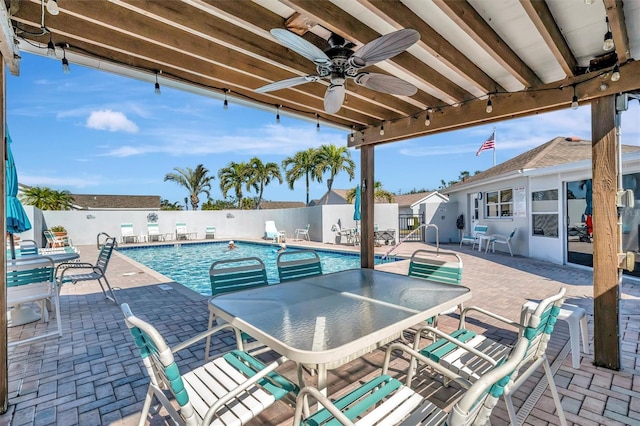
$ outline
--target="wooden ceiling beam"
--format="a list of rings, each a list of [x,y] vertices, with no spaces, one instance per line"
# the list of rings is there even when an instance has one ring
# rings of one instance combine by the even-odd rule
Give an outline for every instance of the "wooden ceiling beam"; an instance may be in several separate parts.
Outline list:
[[[571,77],[575,76],[578,65],[577,61],[555,20],[546,2],[537,0],[521,0],[520,4],[522,5],[527,14],[567,76]]]
[[[612,83],[608,78],[607,73],[593,72],[568,81],[562,87],[555,83],[544,85],[532,90],[501,94],[494,97],[492,114],[486,114],[486,103],[482,100],[474,100],[457,107],[451,107],[431,112],[431,126],[424,126],[424,113],[417,117],[407,117],[394,122],[385,123],[385,134],[380,136],[378,126],[371,126],[356,133],[353,143],[348,137],[348,146],[353,147],[391,142],[454,130],[546,112],[569,108],[573,95],[572,84],[577,84],[576,93],[581,104],[598,98],[618,93],[640,90],[640,81],[637,77],[640,72],[640,61],[630,61],[620,67],[621,79]],[[607,87],[600,86],[606,79]]]
[[[418,31],[421,36],[418,45],[445,65],[484,93],[504,91],[502,87],[447,40],[408,8],[400,0],[357,0],[385,21],[392,23],[396,29],[412,28]]]
[[[171,54],[176,55],[175,61],[183,67],[188,68],[193,67],[196,73],[206,72],[208,65],[200,63],[203,61],[216,66],[209,69],[208,74],[222,82],[220,75],[231,76],[227,83],[243,86],[254,80],[253,86],[246,87],[251,90],[275,79],[283,79],[293,77],[290,73],[256,58],[238,53],[231,55],[228,48],[168,26],[157,32],[148,22],[150,18],[133,13],[128,10],[101,3],[73,2],[72,7],[87,8],[81,14],[63,13],[49,20],[48,26],[54,33],[54,41],[59,42],[57,28],[64,29],[69,36],[76,38],[86,30],[86,25],[95,26],[89,33],[96,44],[109,45],[121,51],[128,51],[135,55],[149,58],[165,64],[172,62]],[[359,117],[370,117],[364,121],[358,120],[360,125],[375,122],[391,115],[398,117],[399,114],[353,97],[337,115],[344,114],[349,115],[348,110],[352,110]],[[292,92],[304,93],[315,98],[315,103],[322,111],[325,87],[319,84],[305,89],[306,93],[299,88],[288,89],[279,93],[266,95],[274,97],[274,103],[280,103],[290,95],[286,94]],[[28,15],[32,17],[31,25],[37,25],[33,15],[39,13],[39,6],[33,3],[23,5],[16,18]],[[137,50],[141,42],[149,43],[154,46],[141,53]],[[138,28],[136,33],[128,31],[129,28]],[[174,52],[167,54],[167,49]],[[180,56],[185,57],[178,62]],[[163,69],[159,65],[154,68]]]
[[[436,5],[478,44],[519,81],[527,88],[539,86],[542,83],[532,69],[524,63],[508,45],[500,37],[482,17],[470,4],[463,0],[432,0]]]
[[[318,21],[322,26],[352,42],[364,45],[382,35],[363,24],[334,4],[330,2],[299,0],[281,0],[286,4],[298,12]],[[432,100],[425,103],[425,107],[441,103],[453,103],[473,98],[474,96],[451,81],[437,71],[407,52],[404,52],[386,61],[417,79],[423,85],[429,88],[441,101]],[[418,99],[419,93],[413,97]]]
[[[623,4],[622,0],[604,0],[604,3],[611,30],[612,31],[615,48],[619,63],[625,63],[630,57],[629,40],[627,30],[627,26],[623,8]]]
[[[316,72],[311,62],[306,60],[298,54],[285,48],[275,41],[268,31],[273,28],[282,28],[286,20],[252,2],[205,0],[185,0],[190,4],[194,4],[212,16],[210,25],[213,27],[209,32],[213,31],[217,38],[221,37],[214,28],[218,26],[230,28],[228,32],[247,31],[269,41],[266,44],[258,39],[247,37],[248,44],[239,45],[242,49],[249,50],[253,53],[258,55],[265,50],[271,50],[270,56],[278,57],[280,51],[286,52],[281,58],[280,66],[301,69],[312,69],[308,72],[301,72],[300,76]],[[362,86],[352,84],[347,86],[347,97],[360,99],[390,110],[392,113],[409,114],[423,107],[422,103],[416,106],[413,102],[394,96],[368,89]],[[327,48],[327,42],[308,32],[304,37],[321,48]],[[151,4],[143,8],[159,14],[160,10],[155,1],[145,1]],[[135,4],[141,3],[136,0],[122,0]],[[171,19],[171,15],[164,16]],[[278,48],[273,48],[274,43]],[[291,61],[287,60],[296,57]]]

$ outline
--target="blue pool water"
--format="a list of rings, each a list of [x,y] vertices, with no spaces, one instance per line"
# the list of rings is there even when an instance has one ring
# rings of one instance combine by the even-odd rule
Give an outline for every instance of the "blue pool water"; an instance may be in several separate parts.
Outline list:
[[[236,242],[237,249],[228,250],[226,242],[207,243],[179,244],[171,244],[149,247],[118,248],[121,253],[142,264],[203,295],[211,295],[209,275],[209,269],[212,263],[217,260],[234,259],[254,256],[260,258],[265,264],[269,283],[279,283],[276,261],[277,257],[277,246],[242,242]],[[321,260],[323,273],[327,273],[360,267],[360,253],[347,253],[325,250],[316,250]],[[287,251],[296,251],[294,247],[288,247]],[[381,259],[376,256],[376,263],[380,263]]]

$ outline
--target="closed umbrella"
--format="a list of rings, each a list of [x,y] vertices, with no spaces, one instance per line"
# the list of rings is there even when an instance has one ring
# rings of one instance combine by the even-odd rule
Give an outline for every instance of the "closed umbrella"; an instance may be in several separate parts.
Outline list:
[[[362,220],[361,219],[361,196],[360,185],[357,185],[355,191],[354,212],[353,216],[353,220],[358,221]]]
[[[12,258],[15,258],[15,250],[13,234],[23,232],[32,228],[31,224],[21,203],[17,197],[18,191],[18,182],[17,173],[14,160],[11,149],[12,140],[7,130],[7,140],[6,151],[7,155],[6,166],[6,227],[7,231],[10,235],[11,252]]]

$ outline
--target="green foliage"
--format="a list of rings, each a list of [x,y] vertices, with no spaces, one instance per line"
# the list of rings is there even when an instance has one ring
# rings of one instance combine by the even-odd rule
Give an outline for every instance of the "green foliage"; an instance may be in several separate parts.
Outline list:
[[[305,178],[306,188],[306,204],[309,205],[309,194],[310,182],[313,181],[322,182],[322,169],[318,165],[318,149],[310,148],[303,151],[299,151],[292,156],[287,158],[282,161],[282,167],[285,171],[285,179],[289,186],[289,188],[293,190],[295,181]]]
[[[65,190],[60,191],[45,187],[34,186],[24,190],[19,199],[26,205],[31,205],[41,210],[72,210],[74,198],[69,191]]]
[[[165,199],[161,199],[160,205],[160,209],[162,210],[169,211],[179,211],[183,210],[183,209],[182,205],[178,202],[176,202],[172,203]]]
[[[54,232],[67,232],[66,228],[60,225],[58,225],[50,227],[50,230]]]
[[[343,146],[337,146],[333,144],[323,145],[317,150],[316,159],[316,166],[320,171],[321,175],[317,182],[322,182],[322,174],[329,172],[329,178],[327,181],[328,191],[331,191],[335,176],[342,172],[346,172],[349,176],[349,180],[352,180],[355,176],[355,163],[351,158],[351,154],[347,147]],[[324,201],[328,203],[328,198]]]
[[[173,169],[178,173],[169,173],[165,175],[164,181],[172,181],[181,186],[185,187],[189,194],[189,200],[193,210],[197,210],[200,201],[199,198],[199,194],[203,193],[210,197],[211,182],[216,177],[208,175],[209,171],[202,164],[198,164],[195,170],[188,167],[184,169],[176,167]]]
[[[238,163],[232,162],[228,164],[228,166],[223,168],[218,171],[218,177],[220,181],[220,187],[223,197],[226,198],[229,191],[234,190],[237,201],[237,208],[241,209],[243,205],[242,203],[243,193],[242,189],[245,185],[248,191],[249,189],[256,184],[250,184],[251,176],[251,169],[248,163],[242,162]]]
[[[228,210],[236,208],[236,204],[234,201],[226,200],[218,200],[208,199],[202,206],[202,210]]]
[[[376,181],[374,185],[374,199],[377,201],[385,201],[389,203],[393,203],[395,199],[395,195],[392,193],[383,189],[381,181]],[[348,203],[353,203],[355,199],[356,190],[357,186],[347,191],[346,198]]]
[[[277,163],[272,162],[264,164],[259,158],[255,157],[249,161],[248,167],[250,168],[250,175],[247,182],[247,189],[250,187],[258,187],[258,196],[255,205],[255,209],[260,209],[263,196],[264,189],[271,181],[277,179],[281,185],[283,180],[280,169]]]

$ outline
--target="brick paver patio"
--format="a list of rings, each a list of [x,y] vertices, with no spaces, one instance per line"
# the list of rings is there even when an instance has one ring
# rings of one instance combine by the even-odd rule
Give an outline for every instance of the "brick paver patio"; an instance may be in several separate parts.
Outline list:
[[[15,346],[9,349],[9,410],[0,419],[0,424],[23,425],[136,425],[149,382],[117,305],[105,300],[96,282],[84,282],[76,285],[65,285],[61,294],[63,336]],[[557,370],[555,377],[568,421],[580,426],[640,424],[640,374],[638,350],[640,339],[640,283],[625,280],[622,286],[620,316],[623,370],[618,372],[592,366],[592,355],[582,355],[580,369],[573,369],[567,356],[568,328],[564,322],[559,322],[549,348],[550,361]],[[449,244],[442,248],[460,252],[464,263],[463,284],[473,290],[473,299],[467,304],[485,307],[512,319],[518,319],[522,303],[528,299],[539,299],[556,292],[562,286],[567,287],[567,302],[582,306],[588,313],[591,342],[593,319],[592,274],[589,270],[558,265],[497,253],[487,254]],[[128,302],[133,312],[155,325],[172,346],[207,329],[207,299],[116,253],[113,257],[107,274],[120,302]],[[377,351],[330,373],[329,393],[343,392],[352,384],[379,371],[384,353]],[[439,382],[422,374],[414,384],[445,407],[453,404],[461,391],[454,386],[444,389]],[[529,412],[524,424],[535,425],[558,424],[548,388]],[[252,424],[290,424],[294,409],[279,402],[260,416]],[[467,325],[509,343],[515,340],[516,333],[479,318]],[[201,365],[205,346],[201,344],[175,355],[181,368]],[[9,329],[9,341],[41,331],[48,325],[38,322]],[[513,397],[517,410],[524,404],[538,381],[530,380]],[[229,333],[218,336],[212,345],[214,350],[223,351],[235,345],[233,336]],[[508,415],[501,402],[491,418],[494,425],[507,424]],[[81,246],[82,261],[94,261],[97,254],[95,246]],[[425,245],[417,243],[404,243],[397,250],[398,255],[406,255]],[[442,318],[439,326],[446,331],[457,326],[457,315]],[[393,272],[406,273],[407,261],[379,266]],[[152,409],[151,424],[165,424],[165,412]],[[335,246],[310,242],[290,242],[291,246],[298,245],[331,248]],[[394,362],[393,371],[401,377],[405,363],[400,358]],[[295,379],[293,365],[284,364],[283,373]],[[389,246],[376,249],[384,253]],[[342,250],[354,247],[336,246]]]

